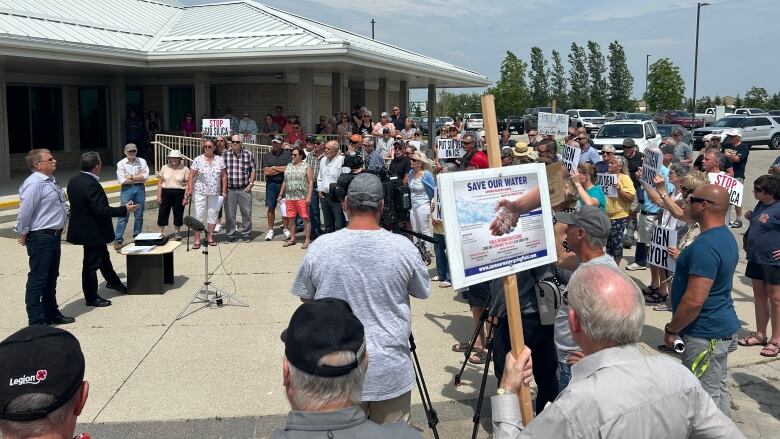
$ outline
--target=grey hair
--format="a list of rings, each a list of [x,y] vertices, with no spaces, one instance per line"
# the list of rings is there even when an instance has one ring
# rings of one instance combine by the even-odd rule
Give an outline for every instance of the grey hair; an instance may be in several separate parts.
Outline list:
[[[592,236],[586,233],[588,246],[595,249],[604,249],[607,244],[608,237],[606,238],[600,238]]]
[[[722,158],[722,154],[719,148],[720,147],[708,147],[703,151],[702,155],[707,154],[714,155],[715,160],[720,161]]]
[[[80,167],[81,171],[90,172],[101,163],[101,161],[99,153],[94,151],[87,151],[81,155],[80,160]]]
[[[20,421],[0,420],[0,431],[4,437],[34,437],[43,435],[55,431],[61,426],[67,422],[69,415],[73,412],[73,408],[76,400],[76,395],[81,395],[79,390],[70,400],[55,410],[44,417],[29,421]],[[22,413],[48,406],[54,402],[55,398],[53,395],[41,393],[31,393],[19,396],[7,404],[5,411],[10,414],[17,413]]]
[[[350,405],[355,405],[361,403],[363,384],[368,363],[364,357],[359,362],[357,367],[345,375],[337,377],[321,377],[309,374],[298,369],[288,362],[290,377],[290,402],[294,410],[309,411],[316,411],[333,402],[343,402]],[[356,354],[351,351],[340,351],[325,355],[318,361],[318,365],[339,366],[346,365],[356,360]]]
[[[48,153],[51,154],[50,150],[43,148],[39,148],[37,149],[33,149],[29,151],[26,157],[26,163],[30,171],[35,171],[35,164],[40,161],[44,153]]]
[[[677,141],[672,137],[665,137],[662,139],[662,143],[667,145],[676,146],[677,146]]]
[[[604,145],[602,148],[602,152],[615,152],[615,147],[612,145]]]
[[[629,173],[627,161],[624,156],[620,155],[616,155],[612,157],[612,160],[619,162],[620,166],[620,172],[624,174],[628,174]]]
[[[570,279],[567,289],[569,305],[576,313],[584,334],[593,341],[617,346],[637,343],[640,339],[645,318],[644,300],[641,292],[634,282],[616,268],[603,264],[593,264],[579,267]],[[614,300],[615,296],[625,296],[631,296],[628,306],[621,306],[623,301]]]
[[[674,163],[669,167],[670,172],[674,172],[677,176],[681,178],[687,175],[691,170],[691,166],[689,165],[678,163]]]

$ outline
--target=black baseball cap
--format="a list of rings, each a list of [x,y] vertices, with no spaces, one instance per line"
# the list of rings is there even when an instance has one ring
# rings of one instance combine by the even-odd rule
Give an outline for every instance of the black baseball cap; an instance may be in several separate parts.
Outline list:
[[[563,224],[570,224],[584,229],[587,234],[594,237],[603,239],[609,236],[611,225],[610,221],[606,214],[597,207],[589,205],[583,205],[577,211],[569,212],[559,212],[555,214],[556,220]]]
[[[306,141],[308,143],[314,143],[317,137],[315,135],[309,134],[308,136],[307,134]]]
[[[78,340],[70,333],[61,329],[44,325],[32,325],[16,332],[0,343],[0,419],[15,421],[30,421],[43,418],[69,401],[84,382],[85,360]],[[7,405],[20,396],[33,393],[40,393],[50,395],[54,398],[51,404],[22,412],[7,412]]]
[[[293,314],[287,329],[282,332],[281,339],[285,344],[285,356],[293,366],[309,374],[321,377],[336,377],[348,374],[365,359],[365,345],[364,328],[361,322],[353,313],[348,303],[342,299],[332,298],[321,298],[301,305]],[[353,351],[356,355],[356,360],[347,365],[337,366],[317,365],[322,357],[328,354],[342,351]]]
[[[661,146],[661,150],[663,154],[669,154],[674,155],[675,153],[675,148],[673,145],[667,144],[662,144]]]

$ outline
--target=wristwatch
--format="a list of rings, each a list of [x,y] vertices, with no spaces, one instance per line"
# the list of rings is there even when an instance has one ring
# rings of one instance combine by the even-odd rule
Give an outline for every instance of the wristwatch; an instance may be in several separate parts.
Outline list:
[[[515,392],[513,392],[505,388],[501,387],[500,386],[497,390],[497,395],[515,394]]]
[[[668,192],[663,192],[665,193],[659,193],[660,200],[661,199],[663,199],[669,195]]]
[[[679,332],[674,332],[669,329],[669,323],[667,323],[664,327],[664,332],[668,335],[675,335],[673,336],[679,335]]]

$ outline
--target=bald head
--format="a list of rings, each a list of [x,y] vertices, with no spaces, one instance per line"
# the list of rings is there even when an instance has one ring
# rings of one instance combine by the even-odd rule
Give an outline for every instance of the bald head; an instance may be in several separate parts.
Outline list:
[[[698,187],[692,194],[696,197],[701,198],[709,201],[711,206],[711,210],[715,212],[720,212],[725,214],[729,207],[729,196],[727,190],[720,186],[713,184],[705,184]]]
[[[570,280],[567,289],[569,305],[576,315],[580,330],[576,331],[593,343],[615,346],[637,343],[640,338],[644,321],[644,300],[641,292],[633,281],[615,267],[603,264],[591,264],[579,267]]]

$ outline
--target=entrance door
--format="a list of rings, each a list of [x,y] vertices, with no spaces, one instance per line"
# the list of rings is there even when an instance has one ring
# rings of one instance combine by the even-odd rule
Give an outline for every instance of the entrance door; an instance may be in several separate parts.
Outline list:
[[[79,117],[80,149],[85,150],[109,149],[108,132],[106,89],[103,87],[83,87],[79,89]]]
[[[169,129],[176,131],[182,132],[181,125],[186,113],[190,113],[194,115],[194,87],[169,87],[169,113]],[[193,118],[198,122],[198,117]]]
[[[9,130],[10,153],[25,153],[34,148],[46,148],[52,150],[64,150],[63,126],[62,89],[58,87],[7,86],[7,109]]]

